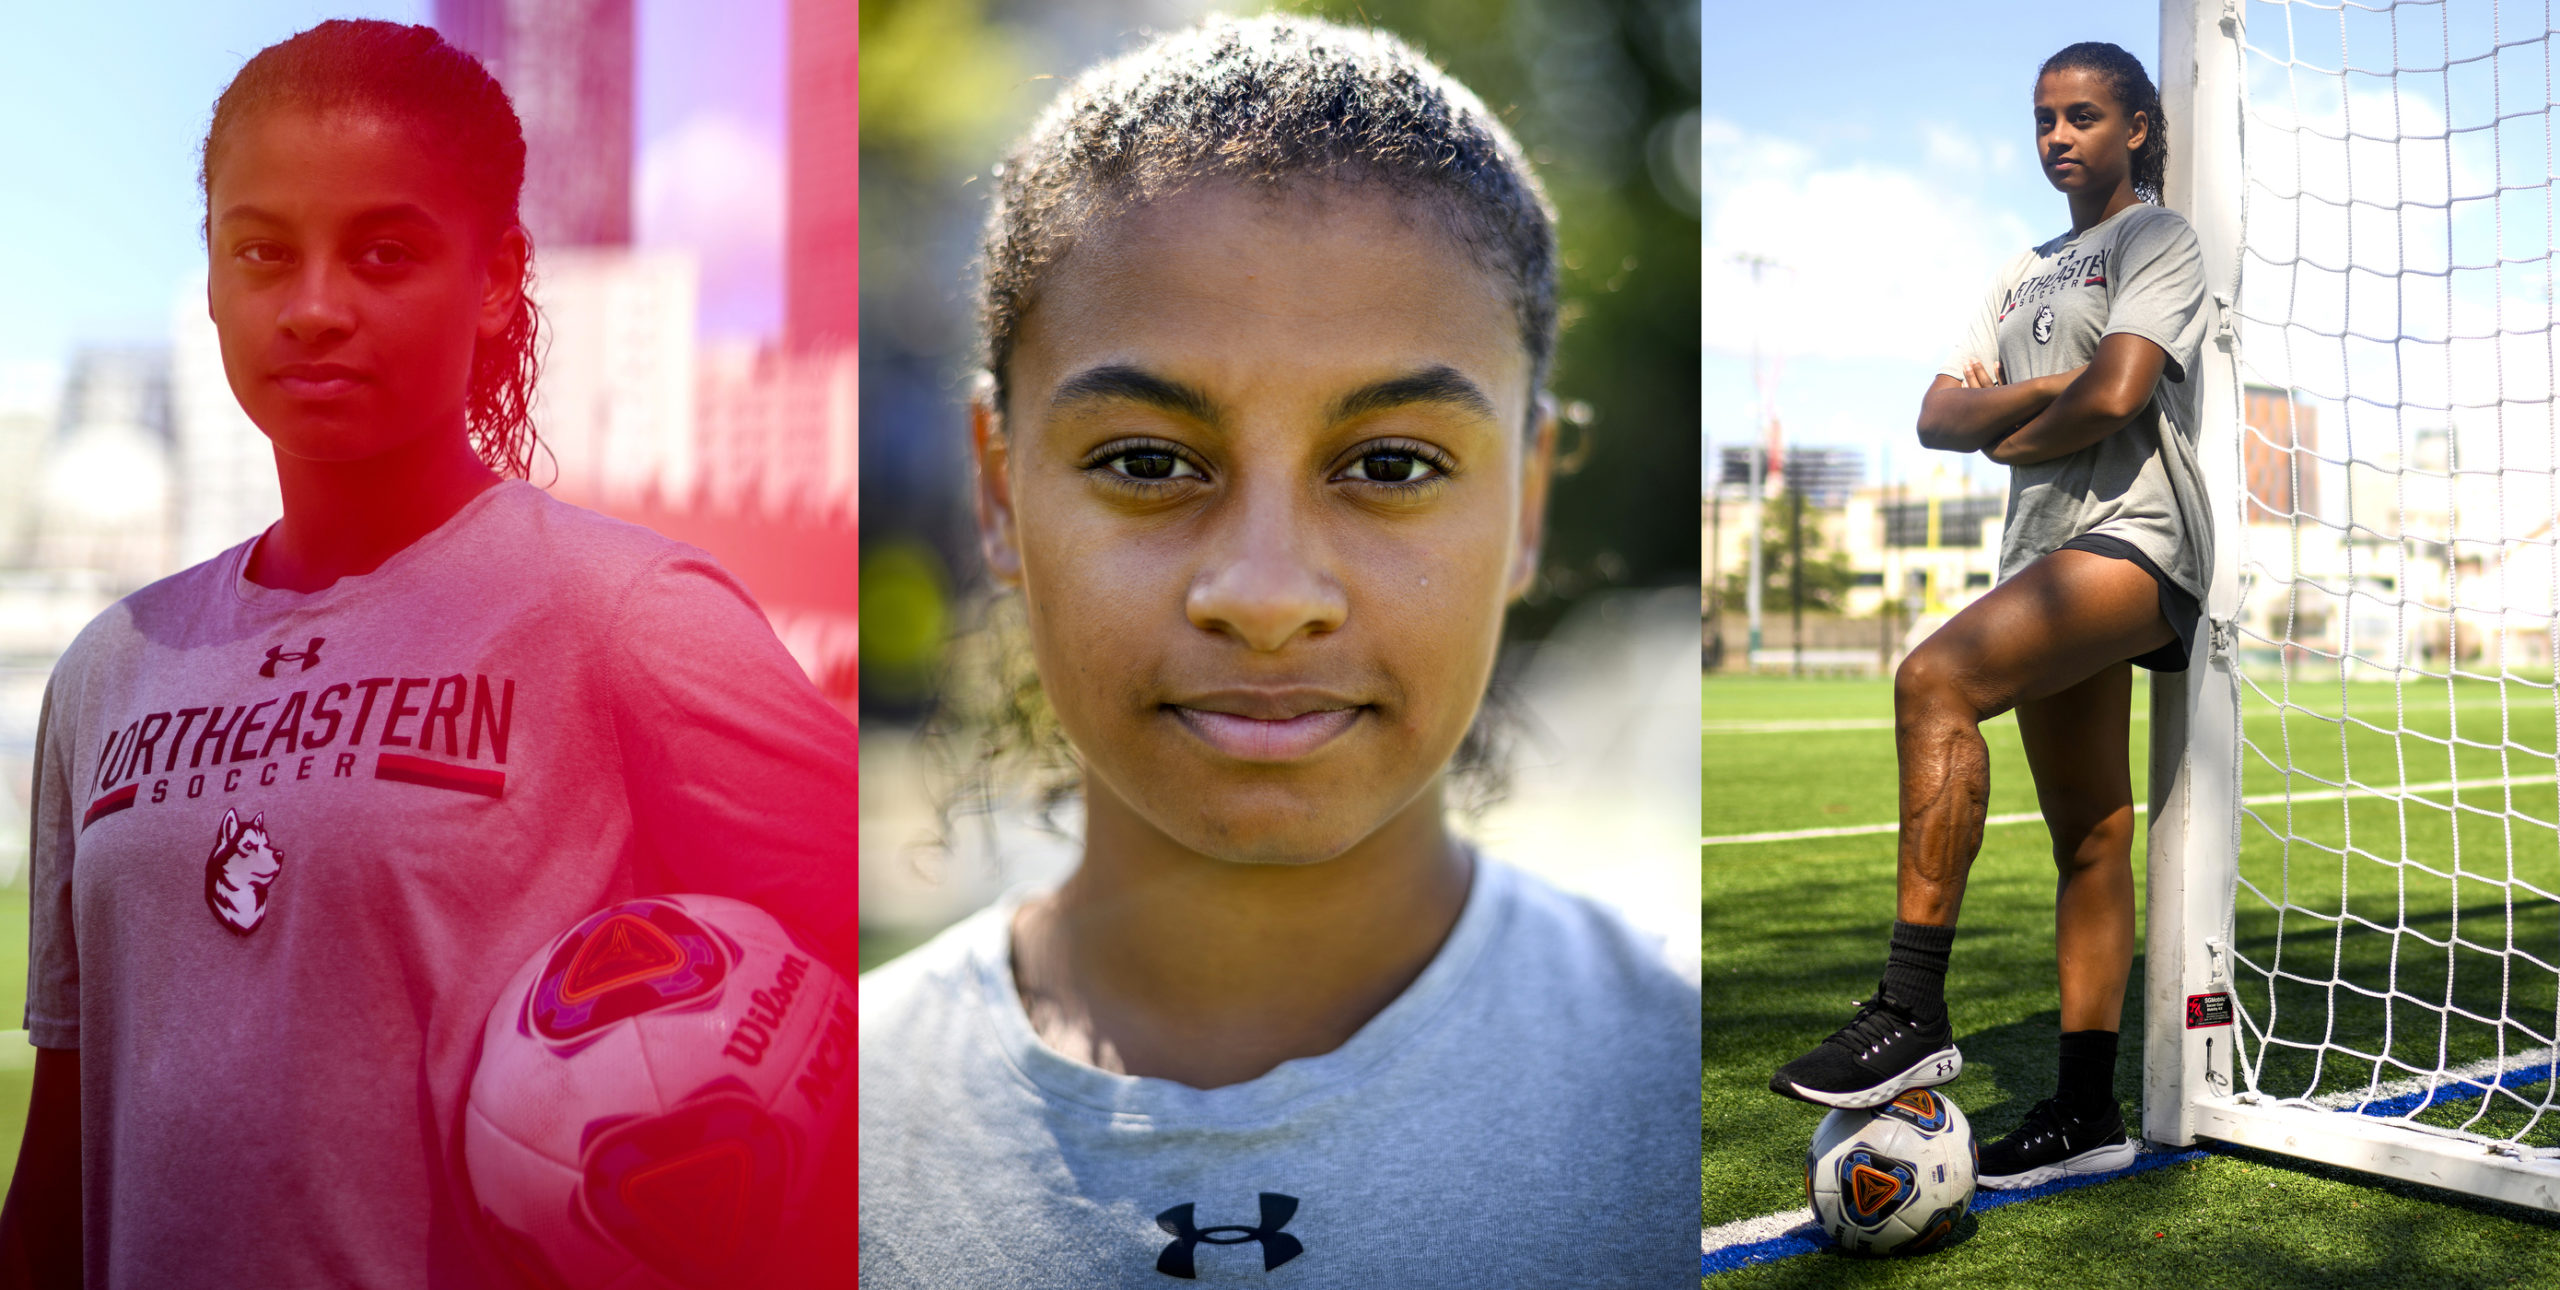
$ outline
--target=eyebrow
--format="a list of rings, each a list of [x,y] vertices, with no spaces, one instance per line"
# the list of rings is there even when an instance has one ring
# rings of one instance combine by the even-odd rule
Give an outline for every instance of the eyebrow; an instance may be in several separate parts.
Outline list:
[[[1361,416],[1393,408],[1419,404],[1435,404],[1453,407],[1490,420],[1497,415],[1493,402],[1477,384],[1453,368],[1443,365],[1362,387],[1338,399],[1330,411],[1329,420],[1335,424]]]
[[[350,220],[350,224],[369,225],[409,221],[433,225],[439,223],[429,211],[413,203],[396,203],[362,211]],[[218,225],[242,219],[281,223],[287,222],[283,216],[260,207],[244,204],[236,204],[225,208],[215,220]]]
[[[1107,365],[1083,371],[1062,382],[1050,401],[1053,409],[1091,400],[1121,400],[1145,405],[1215,426],[1222,419],[1215,401],[1201,389],[1126,365]],[[1334,424],[1393,408],[1421,404],[1450,406],[1490,420],[1498,414],[1491,400],[1477,384],[1452,367],[1442,365],[1363,386],[1338,398],[1327,411],[1327,423]]]
[[[1117,400],[1137,403],[1212,424],[1220,420],[1218,408],[1204,390],[1125,365],[1106,365],[1081,371],[1060,384],[1051,399],[1052,410],[1083,402]]]

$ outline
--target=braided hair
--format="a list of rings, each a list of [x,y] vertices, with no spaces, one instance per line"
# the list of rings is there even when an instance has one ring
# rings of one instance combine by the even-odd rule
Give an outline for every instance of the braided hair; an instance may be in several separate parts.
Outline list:
[[[2158,205],[2163,199],[2168,152],[2167,123],[2160,93],[2137,57],[2113,43],[2080,41],[2061,50],[2042,63],[2037,77],[2063,70],[2085,70],[2103,77],[2120,106],[2128,113],[2142,113],[2148,124],[2144,143],[2133,154],[2132,183],[2138,198]]]
[[[433,28],[374,20],[329,20],[261,51],[246,63],[217,99],[203,147],[199,183],[207,204],[207,236],[210,232],[210,185],[229,141],[247,120],[281,108],[358,111],[421,127],[437,159],[454,167],[486,233],[518,227],[526,151],[521,125],[503,88],[474,57],[445,42]],[[498,337],[480,340],[472,359],[465,418],[472,447],[493,470],[518,478],[528,476],[537,441],[529,410],[537,374],[540,319],[529,294],[519,290],[516,313]]]
[[[1543,386],[1555,343],[1558,292],[1553,211],[1516,141],[1478,98],[1394,35],[1301,17],[1215,18],[1086,71],[1057,98],[999,167],[981,260],[980,360],[1003,407],[1006,373],[1020,323],[1037,301],[1044,275],[1091,225],[1202,180],[1228,180],[1276,190],[1308,183],[1379,185],[1412,197],[1485,268],[1507,282],[1536,388]]]

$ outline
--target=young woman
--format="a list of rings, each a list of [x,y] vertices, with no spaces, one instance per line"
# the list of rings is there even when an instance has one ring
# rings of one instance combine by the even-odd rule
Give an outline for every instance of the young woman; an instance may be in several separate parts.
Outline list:
[[[692,890],[742,897],[795,921],[842,963],[853,963],[854,733],[804,679],[743,591],[701,552],[560,503],[519,479],[530,459],[535,316],[525,293],[531,249],[516,216],[525,153],[517,120],[497,83],[427,27],[332,21],[257,54],[217,101],[203,156],[210,308],[232,390],[273,445],[285,512],[262,536],[128,597],[88,627],[55,669],[39,741],[27,1024],[38,1054],[25,1141],[0,1227],[0,1281],[20,1285],[465,1287],[514,1283],[488,1269],[457,1161],[458,1116],[484,1022],[506,979],[542,944],[597,907],[645,890]]]
[[[2013,468],[1998,585],[1912,652],[1897,674],[1896,709],[1902,809],[1896,922],[1883,983],[1850,1024],[1772,1077],[1775,1092],[1833,1106],[1876,1106],[1909,1088],[1952,1080],[1962,1066],[1943,1004],[1943,983],[1966,876],[1981,842],[1989,767],[1980,722],[2014,708],[2060,872],[2055,918],[2062,1021],[2057,1095],[2036,1105],[2020,1129],[1981,1150],[1980,1182],[1997,1189],[2119,1167],[2133,1159],[2112,1083],[2134,937],[2133,810],[2127,755],[2131,666],[2180,671],[2187,666],[2210,565],[2211,526],[2196,457],[2196,363],[2207,320],[2198,245],[2182,217],[2158,206],[2167,148],[2159,95],[2137,60],[2113,44],[2081,43],[2044,63],[2033,94],[2041,166],[2069,203],[2071,230],[2008,263],[1923,403],[1918,434],[1927,447],[1984,454]]]
[[[1087,72],[1049,109],[1004,166],[985,248],[984,387],[973,413],[981,538],[991,573],[1020,596],[1040,688],[1080,767],[1085,830],[1080,868],[1054,890],[1014,896],[864,980],[861,1043],[862,1272],[866,1287],[1155,1285],[1167,1277],[1257,1283],[1271,1269],[1304,1286],[1679,1285],[1695,1273],[1697,985],[1613,915],[1479,855],[1450,832],[1440,784],[1483,699],[1506,607],[1535,570],[1554,428],[1541,392],[1557,315],[1551,217],[1517,147],[1483,105],[1394,38],[1305,19],[1218,20]]]

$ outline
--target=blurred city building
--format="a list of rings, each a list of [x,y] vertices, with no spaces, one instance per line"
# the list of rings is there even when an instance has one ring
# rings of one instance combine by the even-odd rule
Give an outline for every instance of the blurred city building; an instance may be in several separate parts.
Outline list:
[[[786,49],[788,85],[784,336],[705,343],[699,336],[702,266],[691,252],[631,246],[634,24],[632,0],[437,0],[438,27],[491,65],[524,119],[529,154],[524,216],[536,242],[535,293],[547,346],[532,415],[541,443],[533,478],[559,496],[705,548],[744,583],[811,678],[850,711],[857,677],[857,249],[858,24],[851,4],[793,3]]]
[[[65,386],[58,429],[45,451],[38,484],[31,565],[41,570],[93,572],[121,592],[135,589],[170,571],[174,537],[168,351],[161,348],[91,348],[75,354]]]
[[[2317,410],[2294,399],[2292,391],[2253,384],[2244,389],[2243,436],[2244,522],[2289,521],[2295,512],[2314,516],[2318,511]]]
[[[785,229],[785,343],[796,351],[850,348],[857,339],[859,311],[859,9],[845,0],[792,0],[790,10],[788,140],[788,186]]]
[[[624,246],[632,242],[632,188],[636,38],[633,0],[435,0],[435,26],[449,41],[480,58],[506,89],[522,124],[527,147],[526,182],[520,210],[539,254],[565,247]]]
[[[1835,503],[1818,505],[1808,493],[1798,529],[1790,525],[1791,495],[1776,489],[1755,503],[1746,483],[1719,483],[1701,502],[1701,530],[1709,609],[1706,646],[1711,668],[1888,671],[1909,649],[1990,588],[1996,578],[2006,495],[1980,491],[1959,467],[1934,463],[1917,478],[1824,491]],[[1765,590],[1761,652],[1748,660],[1748,627],[1740,585],[1748,569],[1752,526],[1760,526]],[[1807,566],[1808,612],[1795,614],[1790,593],[1799,543]],[[1726,448],[1720,456],[1719,480],[1733,477],[1737,465],[1747,473],[1747,449]],[[1798,449],[1785,459],[1799,468],[1811,451]]]
[[[272,447],[234,397],[223,367],[218,334],[207,311],[205,278],[198,274],[175,296],[171,321],[170,404],[176,478],[180,481],[174,507],[175,545],[171,565],[180,569],[211,558],[264,529],[282,516],[282,506]]]

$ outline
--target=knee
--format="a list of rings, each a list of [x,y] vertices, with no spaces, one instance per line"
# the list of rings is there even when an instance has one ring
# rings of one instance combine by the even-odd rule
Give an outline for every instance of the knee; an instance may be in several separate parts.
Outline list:
[[[1897,726],[1904,731],[1914,731],[1953,722],[1974,725],[1979,723],[1979,716],[1956,683],[1957,669],[1939,652],[1924,647],[1909,654],[1896,670],[1894,694]]]
[[[2129,806],[2101,814],[2076,814],[2068,812],[2048,817],[2052,838],[2052,853],[2058,871],[2067,878],[2118,868],[2128,871],[2134,828]]]

